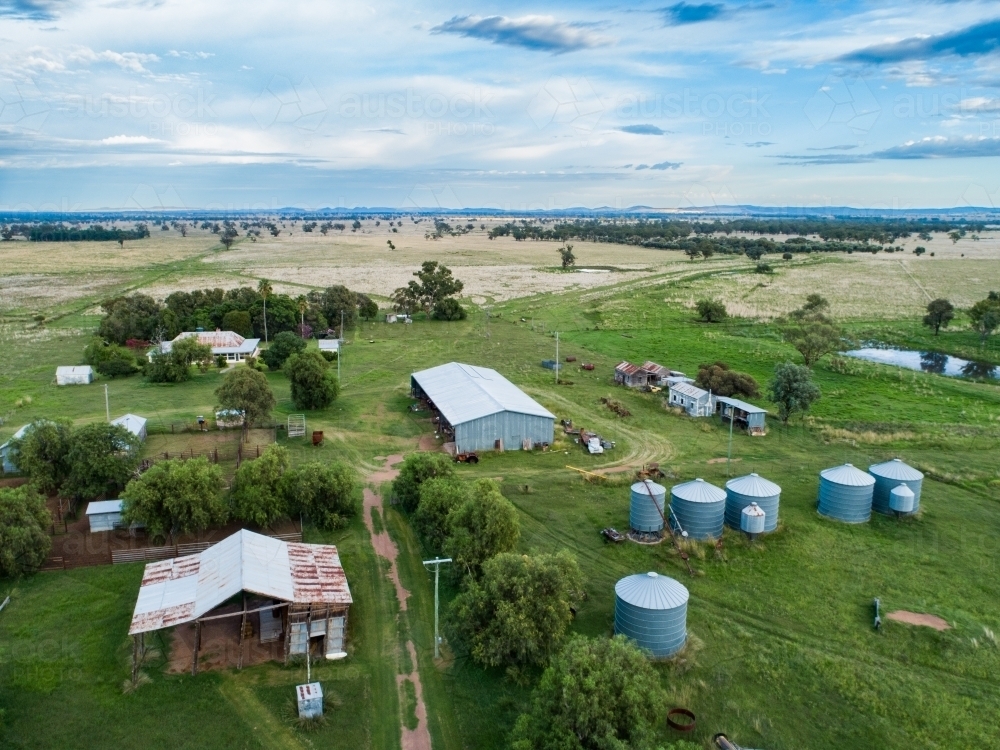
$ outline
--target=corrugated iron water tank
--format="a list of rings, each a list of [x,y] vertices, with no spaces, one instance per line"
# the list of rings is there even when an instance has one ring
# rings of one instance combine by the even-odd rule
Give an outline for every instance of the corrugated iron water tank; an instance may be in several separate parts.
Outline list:
[[[666,489],[659,484],[649,481],[635,482],[631,487],[630,512],[630,525],[633,530],[644,532],[653,532],[663,530],[663,513],[665,505]]]
[[[681,649],[686,641],[686,616],[689,593],[686,587],[672,578],[651,572],[643,574],[636,574],[620,579],[615,585],[615,632],[635,640],[640,647],[649,651],[657,658],[669,657]]]
[[[873,493],[875,478],[848,463],[841,466],[831,468],[821,471],[818,504],[818,513],[848,523],[863,523],[869,521],[871,514]]]
[[[729,480],[726,485],[725,523],[733,529],[741,529],[741,512],[754,501],[765,513],[765,522],[764,533],[773,531],[777,528],[781,487],[755,473]]]
[[[890,513],[890,492],[900,484],[904,484],[914,493],[914,504],[912,512],[916,512],[919,508],[920,498],[924,474],[897,458],[886,462],[870,466],[868,470],[875,480],[873,499],[873,510],[886,514]]]
[[[683,531],[687,532],[690,538],[698,540],[721,537],[724,523],[726,492],[699,478],[692,481],[676,485],[671,488],[671,500],[670,507],[673,515]]]

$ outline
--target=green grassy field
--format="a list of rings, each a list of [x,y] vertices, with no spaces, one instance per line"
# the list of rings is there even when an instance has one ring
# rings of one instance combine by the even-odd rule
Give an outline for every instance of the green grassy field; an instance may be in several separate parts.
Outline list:
[[[723,360],[765,382],[776,363],[796,357],[771,324],[738,318],[717,327],[696,323],[690,309],[664,303],[681,280],[513,299],[462,323],[364,324],[344,349],[342,396],[328,411],[308,414],[309,429],[323,429],[328,439],[319,448],[278,435],[297,460],[342,458],[366,472],[391,452],[411,452],[431,425],[408,410],[409,372],[453,359],[497,368],[555,413],[617,441],[616,449],[596,458],[561,438],[548,453],[487,455],[477,467],[460,466],[462,476],[499,478],[504,493],[520,510],[524,551],[572,550],[584,570],[588,590],[572,629],[594,637],[612,632],[614,582],[622,575],[656,569],[689,586],[691,647],[682,662],[658,666],[673,705],[690,707],[698,715],[697,743],[722,730],[745,747],[791,749],[1000,747],[994,730],[1000,721],[997,578],[1000,561],[1000,387],[858,362],[821,361],[815,374],[824,394],[808,418],[784,427],[771,417],[766,438],[734,437],[732,475],[756,471],[782,485],[781,529],[753,545],[727,530],[721,554],[708,546],[696,549],[693,578],[668,546],[606,545],[599,529],[628,524],[628,474],[594,486],[566,468],[660,461],[678,481],[699,477],[721,485],[727,478],[726,452],[729,431],[715,420],[693,420],[664,411],[659,397],[613,387],[611,370],[619,359],[650,360],[693,374],[699,363]],[[407,613],[399,613],[381,560],[375,556],[360,520],[334,535],[306,529],[306,540],[337,543],[354,593],[349,636],[351,659],[319,666],[315,672],[333,698],[328,724],[315,733],[302,732],[290,719],[291,686],[303,680],[305,668],[270,665],[192,677],[163,675],[161,657],[145,665],[152,682],[129,696],[122,693],[129,653],[126,633],[142,568],[129,565],[40,574],[18,583],[0,582],[0,600],[10,590],[12,602],[0,615],[0,746],[21,748],[102,747],[398,747],[404,712],[394,678],[407,659],[399,644],[414,639],[435,748],[501,748],[531,689],[507,680],[501,671],[484,671],[450,648],[441,666],[432,665],[433,587],[420,561],[425,554],[403,515],[389,508],[382,519],[398,546],[401,581],[413,592]],[[0,437],[38,416],[65,416],[79,423],[104,419],[103,383],[64,389],[52,385],[54,366],[78,360],[96,317],[73,313],[42,330],[25,329],[0,361],[0,406],[6,415]],[[818,470],[847,461],[862,467],[896,455],[927,471],[920,518],[848,526],[822,519],[815,511]],[[148,416],[153,431],[210,412],[220,375],[211,371],[177,386],[148,385],[137,377],[109,382],[113,415],[131,411]],[[888,622],[880,633],[871,628],[875,595],[885,607],[937,614],[954,626],[945,633]],[[929,340],[914,321],[857,320],[851,330],[905,346]],[[567,368],[560,386],[539,361],[554,355],[553,331],[560,331],[560,353],[596,363],[593,373]],[[285,376],[270,373],[280,422],[292,410]],[[958,354],[975,344],[965,334],[948,332],[934,344]],[[619,419],[599,402],[609,394],[625,403],[634,416]]]

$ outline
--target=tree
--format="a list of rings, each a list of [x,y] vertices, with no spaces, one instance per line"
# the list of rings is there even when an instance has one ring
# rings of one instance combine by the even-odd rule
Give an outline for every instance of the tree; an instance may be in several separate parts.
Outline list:
[[[221,328],[224,330],[229,330],[245,337],[253,337],[253,329],[251,317],[249,312],[245,310],[231,310],[223,315]]]
[[[260,357],[270,370],[279,370],[292,355],[304,351],[307,347],[307,343],[300,337],[289,331],[284,331],[277,334],[268,347],[262,350]]]
[[[358,311],[360,316],[366,320],[371,320],[377,317],[379,312],[379,306],[376,302],[366,295],[362,294],[358,294]]]
[[[572,606],[583,597],[583,577],[575,558],[566,549],[557,553],[532,556],[509,553],[498,554],[484,562],[480,581],[471,581],[465,590],[454,599],[450,607],[446,626],[455,640],[465,644],[474,660],[485,667],[538,665],[546,663],[562,642],[572,617]]]
[[[652,747],[657,723],[667,699],[658,675],[644,652],[625,636],[619,635],[610,639],[575,637],[568,642],[546,670],[533,693],[529,711],[518,718],[513,733],[512,750],[645,750]]]
[[[251,426],[267,417],[276,404],[275,397],[264,374],[248,367],[240,367],[232,370],[226,374],[222,384],[215,392],[221,408],[235,410],[243,415],[243,437],[244,441]]]
[[[281,491],[285,498],[290,513],[303,515],[319,528],[331,530],[346,526],[350,518],[356,516],[360,507],[358,476],[348,464],[341,462],[324,463],[310,462],[285,473],[281,481]]]
[[[723,303],[717,301],[706,299],[702,299],[695,303],[699,318],[702,322],[715,323],[721,322],[729,316]]]
[[[753,377],[746,373],[731,370],[729,365],[724,362],[718,361],[711,365],[701,365],[698,371],[696,382],[698,386],[719,396],[754,398],[760,396],[759,385]]]
[[[478,579],[483,563],[495,555],[514,550],[520,536],[519,522],[516,509],[501,493],[496,481],[481,478],[473,486],[469,498],[448,516],[448,535],[444,547],[445,553],[454,559],[456,566],[470,577]]]
[[[69,474],[69,456],[71,433],[70,424],[43,420],[37,420],[31,424],[20,439],[14,442],[11,448],[16,455],[15,462],[20,472],[28,477],[31,482],[40,492],[48,494],[57,491],[66,480]]]
[[[327,288],[318,295],[317,302],[328,323],[338,329],[340,337],[344,338],[344,331],[339,329],[343,320],[343,328],[352,328],[356,325],[358,312],[358,295],[341,285],[335,285]]]
[[[190,368],[192,364],[196,364],[204,371],[212,362],[211,346],[199,342],[197,336],[188,336],[173,342],[168,352],[157,351],[153,353],[152,359],[146,370],[147,379],[151,382],[183,382],[189,380],[191,376]]]
[[[127,524],[142,524],[153,538],[165,538],[180,533],[195,533],[223,524],[228,518],[228,509],[222,497],[222,472],[219,466],[212,464],[203,456],[188,460],[173,459],[157,463],[138,477],[130,481],[121,494],[123,502],[123,521]]]
[[[565,247],[557,249],[560,254],[562,266],[564,268],[568,268],[575,265],[576,258],[573,252],[573,245],[568,243]]]
[[[790,362],[786,362],[776,366],[774,376],[769,385],[768,395],[771,401],[777,404],[779,408],[779,416],[783,423],[787,424],[789,417],[797,411],[806,412],[812,403],[820,398],[821,393],[819,388],[812,380],[812,374],[809,367],[797,365]]]
[[[287,448],[273,443],[257,459],[244,462],[236,472],[232,485],[231,500],[233,516],[242,521],[252,523],[262,528],[268,526],[275,521],[288,515],[288,504],[283,488],[283,477],[290,467],[290,460]]]
[[[800,320],[818,314],[826,314],[829,310],[830,304],[828,300],[816,293],[812,293],[806,296],[806,301],[801,307],[790,314],[793,319]]]
[[[976,303],[970,308],[968,313],[972,327],[980,336],[981,344],[985,345],[987,339],[1000,325],[1000,299],[992,298],[995,293],[991,292],[989,297]]]
[[[393,482],[392,489],[393,495],[407,513],[412,513],[417,510],[420,500],[420,487],[427,480],[438,477],[453,477],[455,473],[452,461],[445,455],[438,453],[415,453],[408,456],[403,463],[397,477]]]
[[[919,246],[914,248],[913,253],[919,257],[925,253],[926,253],[926,248],[922,247],[923,246]]]
[[[257,284],[257,291],[262,299],[263,305],[263,316],[265,339],[265,343],[268,343],[267,315],[267,299],[273,292],[273,287],[267,279],[261,278]],[[277,236],[277,233],[272,230],[272,235]]]
[[[927,314],[923,319],[923,324],[933,329],[936,337],[941,327],[947,327],[950,322],[954,317],[954,307],[948,300],[941,298],[931,301],[927,306]]]
[[[425,311],[430,311],[436,303],[461,292],[464,287],[464,283],[454,278],[450,269],[436,261],[426,261],[422,263],[421,269],[413,274],[419,278],[419,295],[420,303]]]
[[[102,423],[96,423],[80,427],[71,434],[67,456],[68,474],[62,491],[75,497],[91,499],[103,495],[114,497],[128,482],[138,464],[139,442],[137,437],[121,426]]]
[[[98,327],[98,335],[107,341],[123,345],[129,339],[154,340],[159,326],[162,308],[152,297],[142,294],[136,294],[113,298],[100,303],[105,315]]]
[[[782,331],[786,341],[796,348],[802,355],[807,367],[811,367],[825,355],[839,350],[843,343],[843,332],[827,314],[829,302],[819,294],[810,294],[802,307],[790,313],[789,318]]]
[[[469,498],[468,486],[455,476],[429,478],[419,486],[419,503],[411,519],[415,529],[429,547],[436,552],[441,552],[448,532],[448,515]]]
[[[0,577],[15,577],[38,570],[46,559],[51,548],[51,539],[47,530],[51,522],[51,516],[45,505],[44,499],[30,484],[16,488],[0,488]]]
[[[309,307],[309,302],[305,295],[299,295],[296,300],[300,315],[300,336],[303,338],[307,338],[306,331],[307,327],[305,323],[305,314]]]
[[[420,306],[419,286],[415,282],[411,281],[406,287],[397,288],[392,294],[390,298],[395,312],[409,315],[416,311]]]
[[[432,317],[437,320],[450,321],[457,321],[466,319],[467,313],[464,307],[454,298],[446,298],[435,303],[433,308]]]
[[[330,368],[330,364],[318,350],[311,350],[292,355],[287,361],[284,368],[290,380],[292,401],[296,409],[311,410],[328,408],[339,395],[339,382],[335,374]]]

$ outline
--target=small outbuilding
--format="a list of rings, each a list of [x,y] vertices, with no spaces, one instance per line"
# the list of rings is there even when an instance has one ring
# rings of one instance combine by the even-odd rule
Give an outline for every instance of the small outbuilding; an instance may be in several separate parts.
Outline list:
[[[626,361],[622,361],[615,367],[614,376],[615,383],[621,385],[634,388],[639,388],[647,386],[649,381],[649,374],[639,366]]]
[[[56,382],[58,386],[87,384],[92,383],[94,379],[94,372],[91,366],[87,365],[81,366],[61,366],[56,368]]]
[[[745,430],[752,436],[763,436],[766,432],[765,418],[767,413],[764,409],[735,398],[716,396],[715,401],[715,409],[721,420],[727,424],[731,421],[735,425]]]
[[[137,437],[140,442],[144,442],[147,436],[147,419],[134,414],[128,413],[112,421],[111,424],[122,427]]]
[[[340,348],[340,339],[336,338],[330,338],[326,339],[320,339],[318,342],[318,347],[321,352],[331,352],[339,354]]]
[[[88,519],[91,533],[112,531],[122,523],[122,500],[116,499],[114,500],[95,501],[89,503],[86,510],[86,515]]]
[[[215,412],[216,426],[220,429],[228,429],[242,427],[244,420],[244,416],[242,411],[235,409],[223,409]]]
[[[681,407],[690,417],[704,417],[711,416],[713,410],[711,393],[692,384],[683,382],[670,385],[668,393],[668,405],[672,407]]]
[[[27,424],[18,429],[11,438],[0,446],[0,460],[4,473],[18,473],[19,470],[16,464],[16,452],[14,449],[13,443],[23,437],[31,427],[31,424]]]
[[[453,362],[411,374],[411,390],[413,397],[426,400],[436,414],[438,429],[454,442],[457,454],[497,449],[520,449],[525,446],[552,443],[554,436],[554,415],[495,370]]]

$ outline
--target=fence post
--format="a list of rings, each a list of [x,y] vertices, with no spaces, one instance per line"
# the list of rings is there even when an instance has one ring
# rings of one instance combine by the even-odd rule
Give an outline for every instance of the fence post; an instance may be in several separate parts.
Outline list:
[[[256,447],[256,457],[259,458],[260,456],[260,445],[258,444],[254,447]]]

